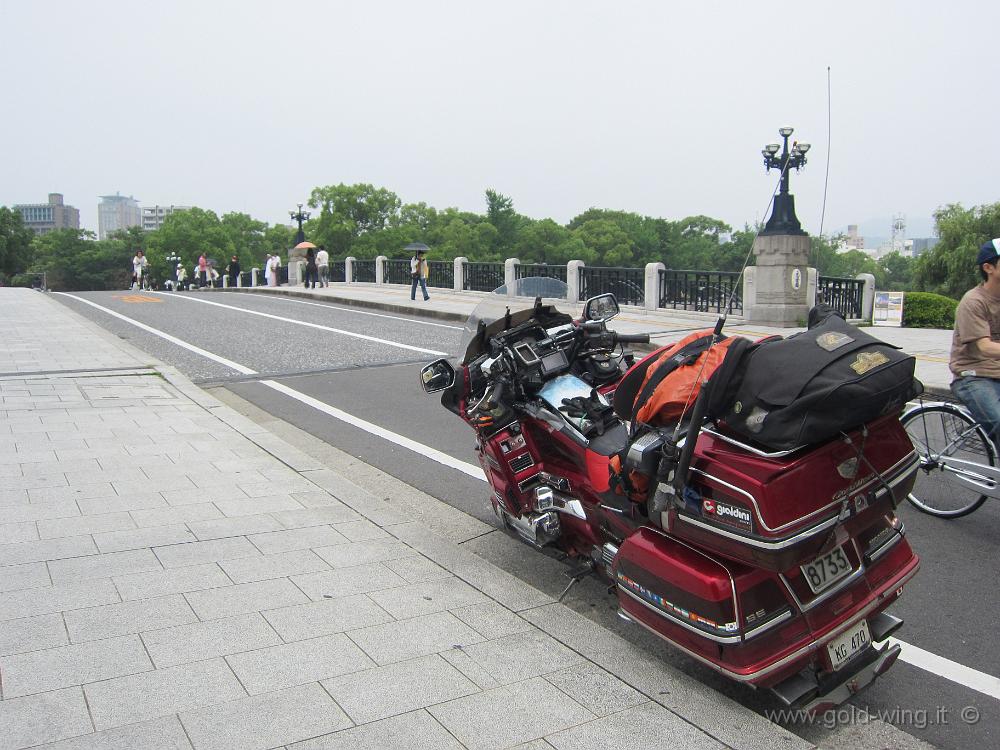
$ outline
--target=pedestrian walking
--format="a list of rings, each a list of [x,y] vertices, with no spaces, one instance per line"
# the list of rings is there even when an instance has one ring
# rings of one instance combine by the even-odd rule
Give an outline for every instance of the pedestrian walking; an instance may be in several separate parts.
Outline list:
[[[272,256],[269,252],[265,257],[263,272],[264,270],[264,286],[271,286],[271,269],[272,267],[271,262]]]
[[[234,288],[237,287],[241,271],[239,260],[237,255],[233,255],[227,267],[227,274],[229,278],[229,286]]]
[[[1000,263],[1000,237],[981,245],[975,264],[983,282],[965,293],[957,307],[950,359],[950,368],[955,378],[951,384],[951,390],[968,408],[971,413],[990,435],[1000,449]]]
[[[198,260],[198,282],[199,288],[203,288],[208,282],[208,267],[206,255],[201,254]]]
[[[178,263],[176,267],[176,283],[175,290],[184,290],[186,286],[187,273],[182,263]]]
[[[326,288],[329,284],[329,256],[325,246],[321,245],[316,255],[316,261],[319,272],[319,279],[321,287]]]
[[[271,286],[280,286],[280,276],[281,260],[279,255],[276,254],[271,257]]]
[[[318,279],[318,268],[316,260],[316,249],[311,247],[306,249],[306,262],[304,284],[305,288],[310,288],[310,281],[314,290]]]
[[[426,259],[426,250],[419,248],[411,260],[411,300],[415,300],[415,296],[418,284],[419,284],[423,294],[424,301],[430,300],[427,290],[426,280],[428,275],[428,265]]]

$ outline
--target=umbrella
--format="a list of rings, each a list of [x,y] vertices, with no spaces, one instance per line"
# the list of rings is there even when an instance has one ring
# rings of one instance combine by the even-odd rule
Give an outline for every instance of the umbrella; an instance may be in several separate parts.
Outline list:
[[[307,241],[303,241],[294,246],[294,249],[301,249],[316,248],[317,246],[312,243]]]
[[[416,243],[411,243],[405,246],[404,250],[408,251],[414,254],[420,251],[428,252],[429,248],[426,244],[422,243],[414,242]]]

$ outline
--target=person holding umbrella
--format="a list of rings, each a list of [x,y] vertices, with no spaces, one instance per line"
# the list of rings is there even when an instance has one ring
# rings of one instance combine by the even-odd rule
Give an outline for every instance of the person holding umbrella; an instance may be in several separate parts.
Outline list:
[[[240,264],[237,255],[233,255],[230,262],[227,267],[227,271],[229,278],[229,286],[234,288],[238,286],[238,281],[240,276],[241,270]]]
[[[429,301],[429,296],[427,290],[426,280],[428,276],[429,268],[426,260],[427,246],[419,243],[415,243],[407,247],[414,249],[414,254],[410,261],[411,269],[411,300],[415,300],[415,296],[418,284],[419,283],[423,295],[424,301]]]

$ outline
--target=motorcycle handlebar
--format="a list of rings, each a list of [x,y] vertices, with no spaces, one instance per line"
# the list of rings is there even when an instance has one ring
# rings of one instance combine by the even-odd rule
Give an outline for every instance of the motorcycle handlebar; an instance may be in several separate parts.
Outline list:
[[[616,340],[620,343],[640,343],[642,344],[649,343],[650,339],[649,334],[616,334]]]

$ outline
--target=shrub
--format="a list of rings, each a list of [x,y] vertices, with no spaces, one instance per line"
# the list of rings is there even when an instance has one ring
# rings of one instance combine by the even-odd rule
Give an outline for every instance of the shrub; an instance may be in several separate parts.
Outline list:
[[[912,328],[929,328],[950,329],[954,327],[954,320],[957,301],[949,297],[929,292],[906,292],[904,296],[903,315],[902,326]]]

